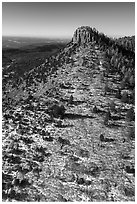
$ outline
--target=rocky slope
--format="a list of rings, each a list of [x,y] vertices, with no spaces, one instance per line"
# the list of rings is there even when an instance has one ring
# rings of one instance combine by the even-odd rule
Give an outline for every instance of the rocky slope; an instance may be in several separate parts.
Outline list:
[[[11,87],[10,91],[8,86],[3,97],[3,201],[88,201],[134,201],[135,197],[135,160],[134,119],[129,112],[134,113],[134,104],[123,101],[116,96],[119,84],[119,73],[114,73],[106,72],[106,52],[100,47],[100,43],[96,41],[95,29],[87,27],[82,27],[77,29],[70,43],[56,56],[48,59],[41,65],[31,70],[19,84],[18,89]],[[128,90],[130,96],[131,90]]]

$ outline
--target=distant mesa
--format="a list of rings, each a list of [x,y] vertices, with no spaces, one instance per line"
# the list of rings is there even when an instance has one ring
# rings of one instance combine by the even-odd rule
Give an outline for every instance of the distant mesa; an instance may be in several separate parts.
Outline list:
[[[97,32],[95,28],[92,29],[91,27],[87,26],[83,26],[78,28],[77,28],[75,32],[74,33],[72,40],[73,43],[77,43],[82,44],[92,42],[94,39],[94,34],[95,30]]]

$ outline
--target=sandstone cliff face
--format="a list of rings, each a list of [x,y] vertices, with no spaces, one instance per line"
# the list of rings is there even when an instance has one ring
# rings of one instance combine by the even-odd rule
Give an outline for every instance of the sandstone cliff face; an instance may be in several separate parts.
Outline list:
[[[80,44],[88,43],[92,41],[93,41],[93,31],[91,27],[85,26],[81,26],[83,27],[80,27],[77,29],[76,30],[74,33],[72,40],[73,43],[82,43]]]

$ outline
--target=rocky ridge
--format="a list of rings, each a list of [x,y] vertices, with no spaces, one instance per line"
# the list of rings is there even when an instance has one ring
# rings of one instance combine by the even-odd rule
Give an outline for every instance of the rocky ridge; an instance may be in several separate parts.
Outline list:
[[[16,98],[15,102],[16,106],[4,107],[3,118],[3,200],[10,201],[110,201],[134,201],[135,177],[135,170],[134,151],[135,147],[134,134],[130,138],[127,133],[134,125],[134,120],[126,120],[126,112],[135,106],[130,103],[121,102],[121,99],[116,98],[117,87],[119,84],[119,75],[109,73],[105,76],[104,71],[106,71],[105,62],[105,53],[95,41],[94,29],[87,27],[77,28],[71,41],[65,49],[60,52],[57,56],[48,60],[42,65],[31,70],[26,76],[26,80],[20,85],[18,90],[12,90],[12,97]],[[60,110],[61,104],[64,108],[63,114]],[[106,83],[112,91],[106,89]]]

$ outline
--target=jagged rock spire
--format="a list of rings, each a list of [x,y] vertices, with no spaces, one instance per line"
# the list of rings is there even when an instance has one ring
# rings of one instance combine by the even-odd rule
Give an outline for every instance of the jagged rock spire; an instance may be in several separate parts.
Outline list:
[[[91,27],[87,26],[83,26],[78,28],[77,28],[75,32],[74,33],[72,40],[73,43],[82,43],[80,44],[87,43],[93,41],[93,32],[97,30],[93,28],[93,30]]]

